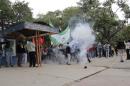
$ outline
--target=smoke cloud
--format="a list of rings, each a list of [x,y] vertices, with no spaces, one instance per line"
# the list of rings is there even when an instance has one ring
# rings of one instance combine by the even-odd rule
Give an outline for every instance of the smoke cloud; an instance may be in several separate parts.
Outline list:
[[[88,49],[93,46],[91,45],[94,44],[95,40],[95,35],[93,34],[93,30],[90,26],[89,24],[84,22],[85,23],[77,23],[74,29],[71,33],[72,41],[70,43],[71,46],[75,45],[76,46],[80,49],[80,54],[79,52],[78,58],[81,64],[83,64],[87,62],[86,53],[87,55],[87,49]]]

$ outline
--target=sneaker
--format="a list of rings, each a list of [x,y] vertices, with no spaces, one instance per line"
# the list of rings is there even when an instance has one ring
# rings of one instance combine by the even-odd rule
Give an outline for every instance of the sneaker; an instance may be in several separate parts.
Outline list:
[[[68,65],[72,65],[70,63],[66,63]]]
[[[12,64],[11,67],[14,67]]]
[[[122,59],[120,62],[124,62]]]
[[[84,69],[87,69],[87,66],[84,66]]]

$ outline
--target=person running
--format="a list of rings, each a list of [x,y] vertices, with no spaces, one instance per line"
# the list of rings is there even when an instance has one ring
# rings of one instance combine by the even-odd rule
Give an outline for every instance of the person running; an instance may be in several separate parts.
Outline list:
[[[69,43],[67,43],[66,50],[67,63],[69,65],[70,65],[71,53],[71,49],[69,45]]]
[[[91,58],[92,58],[91,55],[92,48],[88,48],[90,49],[87,49],[87,56],[86,54],[88,62],[91,63],[90,57]]]

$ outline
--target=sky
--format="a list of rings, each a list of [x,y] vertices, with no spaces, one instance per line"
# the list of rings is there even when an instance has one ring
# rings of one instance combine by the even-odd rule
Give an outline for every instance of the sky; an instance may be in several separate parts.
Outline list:
[[[62,10],[63,10],[68,7],[75,6],[77,6],[77,2],[81,1],[79,0],[18,0],[21,1],[29,2],[29,6],[32,10],[33,14],[33,17],[36,18],[37,14],[45,14],[49,11]],[[120,9],[116,12],[116,11],[119,7],[116,5],[114,5],[112,6],[114,13],[115,11],[118,15],[119,19],[123,20],[124,19],[124,15],[123,17],[124,14],[123,11],[122,13]],[[10,0],[11,2],[15,2],[17,0]],[[105,0],[100,0],[100,2],[103,2]],[[130,0],[128,0],[129,1],[130,3]]]
[[[31,7],[32,8],[33,16],[36,17],[36,15],[41,13],[45,14],[49,11],[62,10],[68,7],[74,6],[78,5],[75,3],[79,1],[80,0],[18,0],[20,1],[24,1],[29,2],[29,7]],[[11,2],[15,2],[17,0],[10,0]]]

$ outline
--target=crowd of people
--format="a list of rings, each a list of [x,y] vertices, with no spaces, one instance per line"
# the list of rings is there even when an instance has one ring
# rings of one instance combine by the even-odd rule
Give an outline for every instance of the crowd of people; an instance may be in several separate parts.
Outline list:
[[[52,46],[48,48],[44,48],[43,51],[44,51],[43,53],[43,57],[44,59],[53,60],[57,60],[58,58],[58,61],[61,57],[63,60],[63,57],[65,61],[65,59],[67,60],[66,64],[70,64],[73,60],[74,61],[78,63],[80,62],[80,57],[79,55],[81,51],[79,46],[72,45],[70,46],[68,42],[67,45],[63,45],[55,46],[52,47]],[[86,57],[89,63],[91,62],[91,58],[100,57],[112,57],[114,54],[114,49],[109,45],[111,44],[105,44],[103,45],[100,43],[96,44],[93,44],[90,48],[86,48]],[[60,55],[64,55],[64,57],[62,56]]]
[[[29,61],[29,67],[35,67],[36,65],[35,50],[35,44],[30,41],[29,40],[26,44],[20,41],[21,42],[16,42],[16,46],[14,48],[13,43],[12,45],[10,41],[8,41],[2,44],[3,46],[2,48],[1,46],[0,53],[0,68],[2,64],[3,65],[7,67],[12,67],[17,64],[18,67],[22,67],[22,64],[27,64]]]
[[[29,41],[25,44],[21,42],[16,43],[16,55],[14,54],[14,50],[11,46],[10,42],[3,43],[4,45],[3,49],[1,46],[0,51],[0,67],[3,64],[7,67],[11,66],[12,67],[17,64],[18,67],[22,67],[22,64],[26,64],[29,63],[29,67],[36,67],[36,61],[35,44],[33,42]],[[41,55],[43,63],[47,63],[47,61],[57,62],[59,64],[65,64],[70,65],[72,61],[73,62],[80,63],[80,57],[79,55],[82,50],[81,50],[79,46],[73,45],[69,46],[71,45],[68,43],[65,45],[60,44],[58,45],[51,45],[47,47],[44,46],[41,50],[42,55]],[[112,46],[108,43],[103,44],[99,42],[99,43],[95,44],[97,43],[94,44],[90,47],[86,49],[86,58],[90,64],[92,58],[98,57],[99,58],[104,57],[106,58],[113,57],[114,54],[119,56],[121,58],[121,62],[124,62],[124,59],[123,59],[126,53],[128,61],[130,58],[130,41],[125,42],[125,41],[123,42],[118,42],[116,46],[114,47]]]
[[[104,44],[104,45],[100,43],[98,43],[97,48],[97,56],[100,57],[113,57],[114,54],[118,56],[118,58],[119,56],[121,60],[119,61],[124,62],[125,57],[124,59],[125,56],[127,60],[130,60],[130,40],[126,41],[128,42],[122,41],[117,42],[117,43],[114,47],[112,46],[108,43]]]
[[[107,43],[103,44],[99,42],[99,43],[96,44],[96,43],[91,46],[91,47],[86,49],[86,57],[89,63],[90,63],[92,58],[102,58],[100,57],[110,58],[114,56],[115,55],[121,58],[121,62],[123,62],[123,58],[127,55],[127,58],[129,61],[130,57],[130,43],[129,41],[127,42],[116,42],[118,43],[114,46],[110,45],[112,44]],[[68,60],[67,61],[66,64],[70,64],[72,61],[76,61],[78,63],[80,61],[79,56],[79,54],[81,51],[79,47],[74,47],[73,45],[71,46],[68,44],[67,46],[63,45],[55,46],[47,48],[46,47],[46,52],[43,53],[43,57],[44,59],[48,59],[51,60],[51,58],[55,60],[55,61],[63,56],[60,55],[64,55],[64,59]]]
[[[45,61],[50,61],[59,63],[60,64],[66,64],[70,65],[70,62],[72,58],[71,59],[72,55],[71,50],[72,52],[72,50],[70,46],[69,47],[69,43],[68,42],[66,46],[65,44],[65,46],[61,44],[53,46],[51,45],[47,48],[48,47],[43,48],[42,51],[42,59],[45,64],[47,62]]]
[[[114,55],[115,49],[116,48],[112,47],[109,43],[101,44],[100,41],[97,45],[97,56],[100,57],[107,57],[105,58],[112,57]]]

